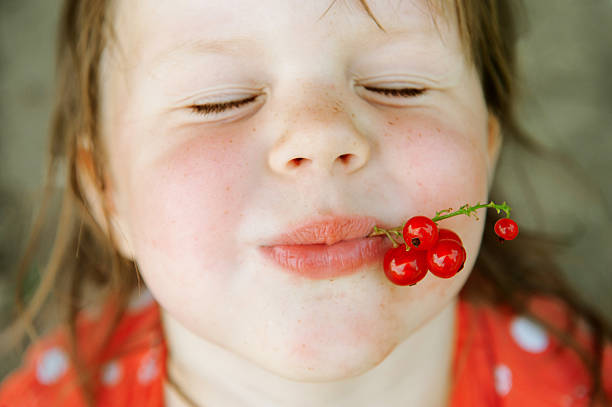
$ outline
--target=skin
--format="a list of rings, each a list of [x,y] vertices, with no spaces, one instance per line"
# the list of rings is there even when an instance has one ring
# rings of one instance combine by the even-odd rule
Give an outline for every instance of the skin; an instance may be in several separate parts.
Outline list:
[[[397,287],[386,280],[380,263],[336,280],[312,281],[292,276],[264,261],[256,250],[295,221],[322,214],[357,214],[374,216],[395,227],[416,214],[434,215],[437,210],[486,200],[502,140],[496,118],[488,113],[476,71],[464,55],[453,18],[439,18],[437,29],[424,2],[369,1],[372,12],[388,33],[382,32],[357,2],[338,2],[321,18],[330,1],[266,0],[231,2],[216,0],[132,0],[116,2],[115,20],[118,42],[104,54],[102,73],[102,136],[108,152],[109,192],[101,199],[89,187],[88,197],[96,209],[105,203],[111,210],[112,231],[124,256],[135,260],[148,286],[162,308],[162,320],[169,350],[168,373],[193,400],[204,406],[341,406],[404,405],[437,406],[446,404],[452,384],[451,367],[454,345],[457,295],[472,269],[480,245],[486,213],[480,212],[480,221],[460,215],[440,223],[460,234],[468,255],[463,271],[451,279],[440,279],[430,274],[414,287]],[[231,55],[209,54],[192,41],[245,36],[256,43]],[[191,104],[236,101],[253,95],[261,95],[255,102],[211,117],[190,113]],[[427,87],[425,95],[409,98],[387,96],[363,89],[363,85],[387,88]],[[165,398],[169,406],[185,405],[166,384]],[[83,164],[81,182],[91,185]]]

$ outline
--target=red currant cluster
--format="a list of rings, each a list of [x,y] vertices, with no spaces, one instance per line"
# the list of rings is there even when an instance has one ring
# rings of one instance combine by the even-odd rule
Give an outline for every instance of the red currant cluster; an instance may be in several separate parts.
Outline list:
[[[515,221],[509,218],[510,209],[505,202],[500,205],[491,202],[487,204],[477,204],[472,207],[465,205],[455,212],[450,209],[439,211],[433,219],[425,216],[415,216],[410,219],[402,226],[387,231],[376,226],[370,237],[384,233],[392,240],[394,247],[386,253],[383,262],[384,272],[388,279],[395,284],[403,286],[408,285],[414,285],[425,277],[428,270],[437,277],[446,278],[452,277],[462,270],[466,259],[466,252],[459,236],[454,232],[448,229],[438,228],[437,221],[461,214],[469,216],[477,209],[488,207],[495,208],[498,213],[503,209],[506,213],[507,217],[498,220],[494,227],[495,232],[501,241],[514,239],[518,233],[518,226]],[[405,243],[397,244],[389,232],[401,234]]]

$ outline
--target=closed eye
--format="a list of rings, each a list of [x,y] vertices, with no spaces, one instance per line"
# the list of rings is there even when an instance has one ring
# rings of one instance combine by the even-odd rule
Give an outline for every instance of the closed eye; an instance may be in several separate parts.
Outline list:
[[[193,113],[204,115],[210,115],[216,113],[220,113],[229,110],[237,108],[250,103],[257,99],[258,95],[256,95],[246,99],[222,103],[208,104],[198,104],[189,106]],[[365,89],[374,92],[393,97],[415,97],[423,94],[428,90],[423,88],[403,88],[399,89],[379,88],[364,86]]]
[[[405,88],[395,89],[383,88],[379,88],[364,86],[365,89],[371,91],[384,94],[388,96],[397,97],[411,97],[418,96],[426,92],[426,88]]]
[[[189,106],[193,113],[204,115],[210,115],[210,114],[223,112],[227,110],[233,109],[249,103],[257,99],[258,95],[256,95],[246,99],[235,101],[222,103],[210,104],[202,104]]]

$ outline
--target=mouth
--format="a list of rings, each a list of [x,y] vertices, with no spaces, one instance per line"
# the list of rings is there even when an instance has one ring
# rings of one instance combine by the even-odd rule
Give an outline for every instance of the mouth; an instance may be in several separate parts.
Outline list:
[[[260,247],[260,252],[268,259],[286,271],[311,279],[326,279],[335,278],[355,273],[366,266],[378,263],[382,265],[384,255],[388,249],[392,247],[391,243],[384,235],[367,238],[360,238],[338,242],[332,245],[321,244],[301,245],[288,245],[266,246]]]
[[[314,280],[335,278],[355,273],[363,268],[377,263],[382,265],[385,252],[392,247],[392,243],[384,236],[365,237],[372,231],[374,225],[380,225],[385,228],[377,219],[370,217],[362,217],[333,216],[318,219],[312,222],[303,223],[292,231],[284,233],[275,239],[268,245],[258,247],[264,258],[287,272]]]

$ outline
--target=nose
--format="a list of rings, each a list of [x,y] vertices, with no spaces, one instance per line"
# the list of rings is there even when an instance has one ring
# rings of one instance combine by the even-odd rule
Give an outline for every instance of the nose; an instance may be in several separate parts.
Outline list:
[[[328,103],[322,103],[317,106],[311,104],[306,108],[297,108],[288,113],[290,118],[282,134],[273,146],[269,154],[269,165],[272,170],[283,175],[294,175],[307,173],[320,175],[349,174],[357,171],[365,165],[369,158],[371,149],[368,140],[359,132],[351,118],[351,114],[338,107],[342,104],[337,102],[332,104]]]

